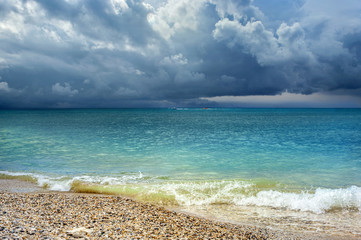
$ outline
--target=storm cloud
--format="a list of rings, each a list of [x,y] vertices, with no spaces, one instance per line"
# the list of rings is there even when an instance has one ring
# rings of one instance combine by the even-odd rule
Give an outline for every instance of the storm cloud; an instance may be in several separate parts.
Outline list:
[[[214,105],[223,106],[225,102],[217,102],[216,98],[231,96],[271,96],[283,94],[290,96],[325,94],[335,96],[350,96],[361,104],[361,15],[361,6],[357,0],[343,2],[332,0],[311,1],[271,0],[143,0],[59,0],[55,1],[39,0],[5,0],[0,2],[0,108],[102,107],[157,107]]]

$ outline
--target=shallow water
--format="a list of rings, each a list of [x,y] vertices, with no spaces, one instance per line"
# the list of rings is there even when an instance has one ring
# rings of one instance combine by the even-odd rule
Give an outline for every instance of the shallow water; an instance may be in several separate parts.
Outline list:
[[[256,226],[278,232],[285,235],[287,239],[293,239],[292,234],[294,238],[301,237],[301,239],[361,239],[361,213],[354,211],[335,211],[322,214],[317,214],[310,212],[290,211],[286,209],[273,208],[269,207],[248,206],[220,205],[205,205],[203,206],[186,206],[174,208],[176,210],[193,214],[215,220],[229,222],[243,225]]]
[[[271,208],[285,213],[289,211],[300,216],[305,212],[332,218],[326,214],[346,211],[352,215],[361,212],[361,135],[361,109],[178,109],[109,109],[104,110],[54,110],[0,111],[0,177],[16,176],[22,178],[29,176],[41,186],[60,191],[97,192],[126,195],[146,201],[188,207],[226,206],[230,207]],[[227,218],[235,218],[225,214]]]

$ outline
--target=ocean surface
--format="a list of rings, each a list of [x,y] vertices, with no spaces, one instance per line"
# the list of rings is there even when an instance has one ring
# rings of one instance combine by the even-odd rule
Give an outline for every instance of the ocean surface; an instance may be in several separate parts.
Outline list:
[[[354,214],[359,219],[361,210],[361,109],[195,109],[178,108],[174,109],[116,109],[30,110],[0,110],[0,177],[29,179],[50,190],[120,194],[155,203],[173,205],[199,209],[233,207],[267,208],[300,215],[306,213],[322,216],[335,212]]]

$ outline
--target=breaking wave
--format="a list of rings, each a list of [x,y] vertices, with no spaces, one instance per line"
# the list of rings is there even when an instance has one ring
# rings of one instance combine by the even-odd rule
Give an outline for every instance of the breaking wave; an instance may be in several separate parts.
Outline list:
[[[337,210],[344,210],[361,211],[361,187],[353,186],[346,188],[331,189],[327,188],[320,188],[304,191],[277,183],[264,180],[236,180],[192,181],[171,181],[163,177],[150,177],[144,176],[141,172],[135,173],[129,173],[117,176],[87,176],[89,175],[70,177],[65,176],[57,177],[52,177],[39,174],[29,173],[20,173],[4,171],[0,171],[0,178],[16,178],[24,180],[36,182],[39,186],[56,191],[67,191],[108,194],[117,194],[134,198],[143,201],[151,202],[159,204],[188,206],[195,205],[230,204],[241,206],[260,206],[278,208],[282,208],[299,211],[307,211],[319,214],[330,211]]]

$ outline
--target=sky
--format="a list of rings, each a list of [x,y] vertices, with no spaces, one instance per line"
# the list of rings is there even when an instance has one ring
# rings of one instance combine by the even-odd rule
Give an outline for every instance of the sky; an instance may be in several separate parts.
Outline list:
[[[361,107],[361,3],[357,0],[190,0],[0,0],[0,108],[88,108],[159,107]]]

